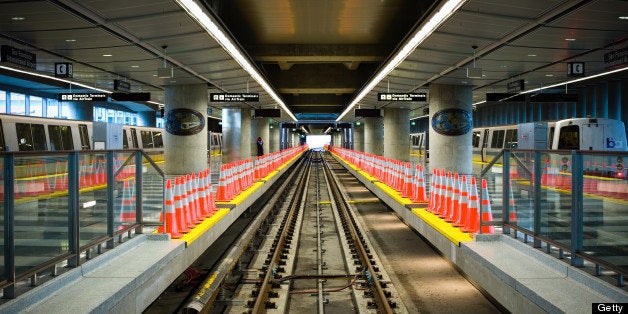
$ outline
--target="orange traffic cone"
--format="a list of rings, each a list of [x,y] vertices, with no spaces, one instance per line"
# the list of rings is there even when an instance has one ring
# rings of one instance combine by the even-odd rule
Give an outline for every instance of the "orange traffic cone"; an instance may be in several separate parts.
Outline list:
[[[219,181],[219,185],[216,194],[216,200],[219,201],[223,201],[223,202],[228,200],[227,193],[227,189],[225,177],[226,175],[226,167],[224,167],[224,165],[220,167],[222,168],[221,169]]]
[[[452,193],[453,195],[453,190],[452,186],[453,182],[452,172],[448,171],[446,176],[445,179],[445,184],[443,188],[444,192],[441,198],[442,203],[439,212],[437,213],[439,217],[443,218],[449,210],[449,207],[451,203]]]
[[[466,220],[467,215],[468,217],[469,206],[468,183],[467,185],[466,175],[462,175],[460,183],[460,196],[459,201],[460,207],[457,213],[454,213],[453,225],[457,227],[463,227]]]
[[[129,180],[125,180],[123,188],[123,194],[121,202],[120,217],[119,215],[121,225],[127,224],[131,224],[135,223],[136,219],[135,210],[135,204],[133,200],[133,192]]]
[[[180,232],[186,233],[190,231],[187,223],[186,216],[183,203],[180,192],[181,185],[180,178],[176,176],[175,180],[174,191],[174,198],[175,210],[178,228]]]
[[[479,230],[479,202],[478,198],[477,185],[475,177],[471,177],[471,184],[467,187],[469,187],[469,207],[468,214],[465,221],[464,226],[461,230],[465,232],[473,233],[477,233]]]
[[[512,187],[512,181],[510,181],[509,184],[510,188],[509,192],[509,222],[515,224],[516,224],[517,220],[517,213],[513,190]]]
[[[406,198],[412,198],[415,184],[413,181],[411,164],[407,161],[405,164],[404,178],[403,182],[402,196]]]
[[[448,212],[447,212],[445,217],[445,221],[450,222],[455,222],[454,216],[457,214],[455,213],[460,211],[460,183],[459,174],[455,173],[452,186],[453,192],[451,199],[451,201]]]
[[[173,239],[180,238],[183,234],[179,233],[174,200],[173,189],[172,184],[170,179],[167,179],[164,194],[164,210],[160,217],[160,222],[165,222],[165,229],[163,225],[158,227],[158,232],[163,233],[169,233]]]
[[[421,165],[417,163],[415,173],[415,185],[416,185],[413,191],[412,201],[415,202],[427,202],[428,200],[426,195],[426,191],[424,177],[423,169]]]
[[[200,171],[198,174],[197,179],[197,190],[198,196],[197,194],[201,217],[205,218],[209,216],[208,214],[206,200],[206,187],[204,183],[204,171]]]
[[[430,184],[430,197],[429,201],[428,210],[430,212],[435,212],[436,204],[438,198],[439,200],[439,196],[437,196],[438,186],[437,187],[438,181],[438,171],[437,169],[433,169],[433,171]]]
[[[482,222],[492,222],[493,220],[490,200],[489,196],[487,183],[486,179],[482,179],[482,207],[485,207],[485,209],[482,213]],[[494,233],[495,229],[494,226],[482,226],[482,233]]]

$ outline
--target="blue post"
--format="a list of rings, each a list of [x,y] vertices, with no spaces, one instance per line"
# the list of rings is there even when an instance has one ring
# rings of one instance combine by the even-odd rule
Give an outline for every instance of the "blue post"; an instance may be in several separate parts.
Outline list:
[[[74,151],[68,155],[68,244],[69,252],[75,255],[68,260],[68,267],[76,267],[80,265],[80,254],[79,250],[80,246],[79,239],[79,192],[80,194],[79,185],[79,151]]]
[[[504,226],[503,227],[503,234],[509,234],[511,229],[506,225],[510,223],[509,219],[510,215],[509,199],[510,193],[510,150],[505,149],[503,156],[503,169],[502,173],[503,181],[502,197],[503,215]]]
[[[542,173],[541,162],[541,155],[539,151],[536,151],[534,158],[534,220],[533,229],[535,235],[541,234],[541,195],[542,191],[541,186],[541,177]],[[533,247],[541,247],[541,242],[535,236],[534,243]]]
[[[572,187],[571,194],[572,198],[571,203],[572,208],[571,217],[571,266],[581,267],[585,264],[581,257],[576,256],[576,253],[581,252],[583,248],[583,226],[584,222],[583,213],[583,174],[582,155],[577,153],[578,152],[572,149],[571,158],[572,162],[571,166],[572,172]]]
[[[114,248],[115,242],[113,238],[115,230],[114,227],[115,220],[114,211],[114,189],[115,183],[114,170],[114,166],[113,151],[107,151],[106,156],[106,163],[107,185],[107,221],[106,219],[107,227],[107,235],[112,238],[107,241],[106,247],[110,249]]]
[[[142,191],[143,175],[143,166],[142,162],[143,158],[141,151],[135,151],[135,180],[136,202],[135,206],[136,210],[136,222],[138,226],[135,231],[136,234],[142,234],[143,216],[143,209],[142,205],[143,201]]]
[[[8,154],[4,156],[4,201],[4,277],[11,285],[4,288],[3,293],[4,298],[15,298],[15,288],[14,284],[16,279],[15,261],[14,228],[14,184],[15,180],[14,171],[14,154]]]

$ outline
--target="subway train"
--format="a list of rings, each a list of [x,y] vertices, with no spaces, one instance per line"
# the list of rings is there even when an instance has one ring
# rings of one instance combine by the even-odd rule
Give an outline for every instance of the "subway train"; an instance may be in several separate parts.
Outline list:
[[[601,118],[571,118],[562,120],[518,124],[476,128],[472,129],[472,139],[473,161],[480,162],[489,162],[504,148],[536,149],[543,150],[580,150],[603,151],[628,151],[625,127],[623,121]],[[410,135],[411,154],[422,155],[427,155],[429,145],[427,129]]]
[[[108,137],[101,132],[107,132],[107,124],[103,122],[97,122],[24,116],[0,114],[0,151],[47,151],[104,149],[112,146],[107,144]],[[122,131],[122,143],[115,146],[125,149],[132,149],[139,148],[149,152],[156,152],[163,151],[163,128],[121,125]],[[208,155],[220,155],[222,151],[222,133],[208,132]]]

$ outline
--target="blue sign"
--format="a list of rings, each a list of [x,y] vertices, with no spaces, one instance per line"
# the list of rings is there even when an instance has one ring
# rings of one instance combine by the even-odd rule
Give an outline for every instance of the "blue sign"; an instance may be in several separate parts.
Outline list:
[[[464,135],[472,130],[472,115],[466,110],[454,108],[441,110],[435,113],[432,118],[432,127],[437,133],[448,136]]]
[[[205,117],[197,111],[186,108],[179,108],[177,109],[169,110],[166,114],[165,128],[168,133],[175,135],[180,135],[184,136],[197,134],[203,130],[205,125]]]

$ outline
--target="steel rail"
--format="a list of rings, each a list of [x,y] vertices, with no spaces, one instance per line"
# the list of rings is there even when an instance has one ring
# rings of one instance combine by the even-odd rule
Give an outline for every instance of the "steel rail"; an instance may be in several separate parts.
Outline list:
[[[387,313],[393,313],[392,309],[388,303],[386,295],[377,275],[371,263],[369,256],[363,243],[358,234],[355,220],[348,208],[348,202],[340,191],[338,179],[332,174],[331,167],[328,162],[324,160],[324,169],[333,195],[332,200],[339,200],[336,204],[339,210],[339,213],[345,218],[347,228],[350,233],[351,237],[357,248],[358,257],[371,275],[373,282],[372,288],[375,290],[373,296],[378,306],[378,312]]]

